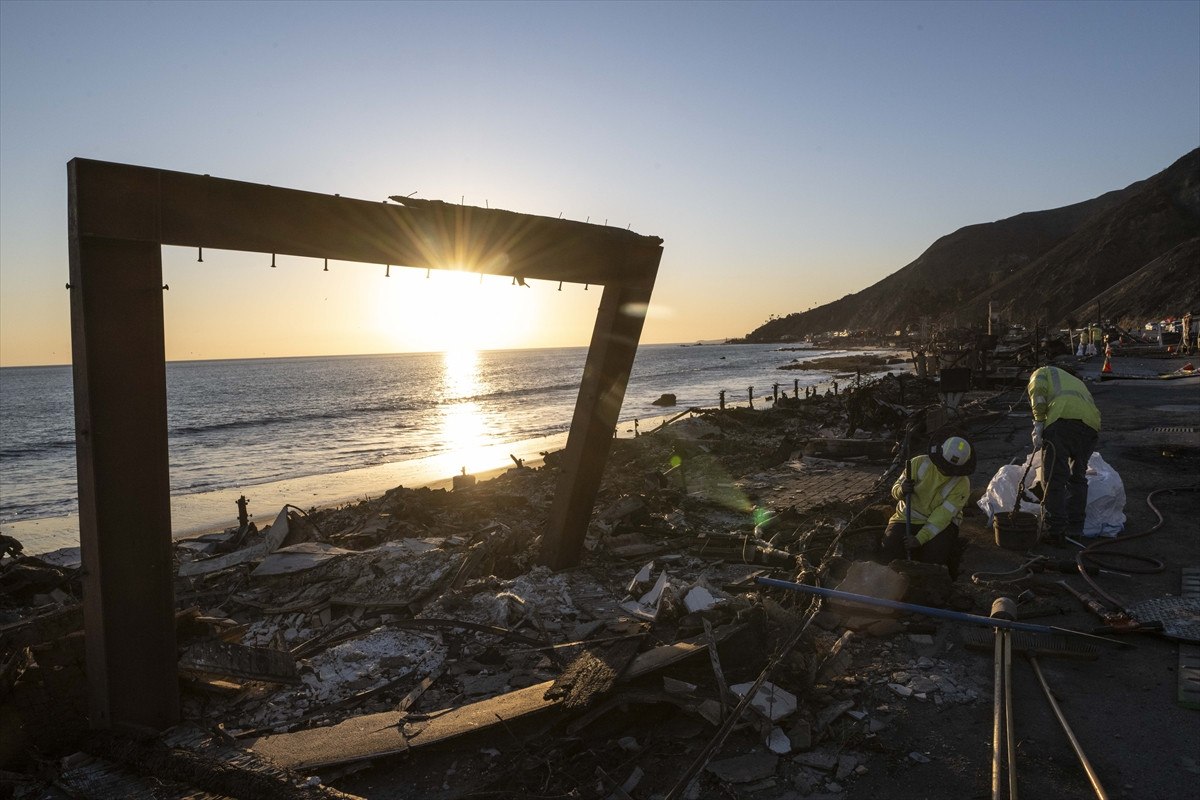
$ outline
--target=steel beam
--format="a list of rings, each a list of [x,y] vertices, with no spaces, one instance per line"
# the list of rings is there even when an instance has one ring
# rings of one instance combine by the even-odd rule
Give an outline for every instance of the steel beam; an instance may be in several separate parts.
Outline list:
[[[161,254],[158,244],[79,235],[76,172],[69,172],[69,255],[80,534],[83,580],[86,660],[91,723],[96,727],[130,724],[163,728],[177,721],[178,709],[168,463]]]
[[[556,570],[576,566],[580,561],[585,537],[636,352],[653,284],[644,288],[605,287],[595,325],[566,448],[562,457],[562,468],[543,539],[540,562]]]

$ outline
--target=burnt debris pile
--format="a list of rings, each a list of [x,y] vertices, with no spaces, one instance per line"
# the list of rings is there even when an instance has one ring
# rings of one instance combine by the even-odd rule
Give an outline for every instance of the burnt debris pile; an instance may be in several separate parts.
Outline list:
[[[814,397],[781,397],[764,409],[695,410],[647,434],[616,440],[586,537],[583,565],[556,574],[538,564],[540,539],[558,476],[557,455],[453,491],[398,487],[377,498],[325,510],[284,507],[268,526],[249,523],[176,545],[177,627],[182,725],[151,741],[87,733],[83,641],[77,569],[13,554],[2,562],[5,735],[25,756],[6,753],[17,788],[104,781],[112,797],[159,777],[221,796],[270,796],[284,786],[326,797],[391,782],[390,797],[457,796],[701,797],[725,787],[834,792],[868,772],[872,757],[915,764],[925,757],[886,736],[898,703],[971,704],[986,694],[988,673],[920,654],[937,628],[867,609],[819,605],[811,598],[754,584],[762,575],[825,585],[851,580],[871,557],[892,502],[887,493],[901,463],[900,440],[916,409],[936,401],[936,387],[926,380],[888,375]],[[947,577],[893,573],[906,587],[897,594],[974,610],[985,603]],[[994,416],[975,401],[965,403],[943,429]],[[729,755],[728,737],[736,737],[750,754]]]

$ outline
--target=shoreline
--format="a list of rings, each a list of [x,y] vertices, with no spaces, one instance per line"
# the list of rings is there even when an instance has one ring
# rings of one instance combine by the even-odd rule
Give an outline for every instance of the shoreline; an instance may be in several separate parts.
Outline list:
[[[490,446],[466,453],[448,452],[340,471],[279,479],[267,482],[171,496],[172,541],[218,532],[237,525],[237,498],[244,494],[250,503],[251,519],[271,519],[287,503],[304,508],[327,508],[378,496],[395,487],[449,489],[462,468],[480,480],[490,479],[514,467],[510,453],[530,468],[542,465],[542,453],[565,449],[569,430]],[[38,556],[79,546],[78,512],[71,514],[1,522],[0,530],[22,542],[26,555]],[[647,435],[657,426],[694,408],[716,409],[715,401],[712,405],[667,407],[650,417],[630,416],[619,419],[615,438],[633,438],[636,419],[640,435]],[[909,371],[911,364],[878,365],[863,377],[876,377],[894,371]],[[838,372],[825,380],[805,386],[827,389],[840,382]],[[726,408],[748,407],[745,397],[725,401]],[[770,404],[770,391],[757,391],[754,399]],[[787,395],[787,384],[792,382],[785,372],[778,384]],[[878,351],[885,348],[861,348]]]
[[[543,453],[565,449],[568,431],[500,444],[476,450],[467,456],[452,452],[328,473],[321,473],[171,497],[172,541],[191,538],[237,526],[236,498],[244,494],[250,502],[251,518],[270,520],[286,503],[306,508],[326,508],[379,496],[401,485],[407,488],[449,489],[462,468],[479,480],[487,480],[515,467],[510,455],[519,458],[528,469],[543,465]],[[2,531],[22,542],[26,555],[37,556],[79,546],[78,513],[2,523]],[[679,408],[672,413],[637,419],[642,436],[655,426],[691,409]],[[617,438],[632,438],[633,420],[620,420]],[[745,405],[744,401],[726,406]]]

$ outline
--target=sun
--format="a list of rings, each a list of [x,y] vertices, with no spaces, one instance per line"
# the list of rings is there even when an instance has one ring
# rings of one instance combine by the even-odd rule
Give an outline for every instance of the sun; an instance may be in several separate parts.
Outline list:
[[[391,350],[411,352],[467,351],[483,349],[500,349],[530,346],[540,316],[536,294],[533,290],[513,285],[509,278],[456,271],[430,271],[392,267],[389,278],[375,291],[373,325]]]

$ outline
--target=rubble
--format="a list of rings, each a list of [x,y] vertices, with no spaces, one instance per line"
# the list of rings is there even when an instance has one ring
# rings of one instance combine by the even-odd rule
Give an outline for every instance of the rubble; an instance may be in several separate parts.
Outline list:
[[[356,782],[344,769],[420,771],[437,765],[436,786],[461,794],[662,797],[707,747],[712,754],[676,795],[840,796],[903,762],[913,766],[933,761],[931,745],[893,740],[911,713],[935,714],[988,702],[991,676],[984,659],[954,657],[941,628],[851,602],[822,605],[797,593],[761,591],[753,579],[768,575],[892,599],[986,606],[946,573],[910,563],[875,564],[868,530],[881,530],[892,503],[888,494],[898,460],[873,443],[895,440],[907,406],[932,396],[928,385],[890,378],[763,411],[700,412],[637,439],[616,439],[588,532],[584,565],[557,574],[535,564],[558,467],[520,467],[454,492],[400,487],[359,503],[308,512],[286,506],[265,529],[180,542],[177,547],[182,716],[304,779]],[[8,555],[0,566],[0,586],[19,586],[5,595],[0,691],[22,715],[36,716],[63,681],[83,681],[77,571]],[[59,709],[25,731],[43,752],[83,752],[81,696],[70,727]],[[832,461],[805,454],[817,440],[869,443]],[[434,744],[474,736],[450,761]]]

